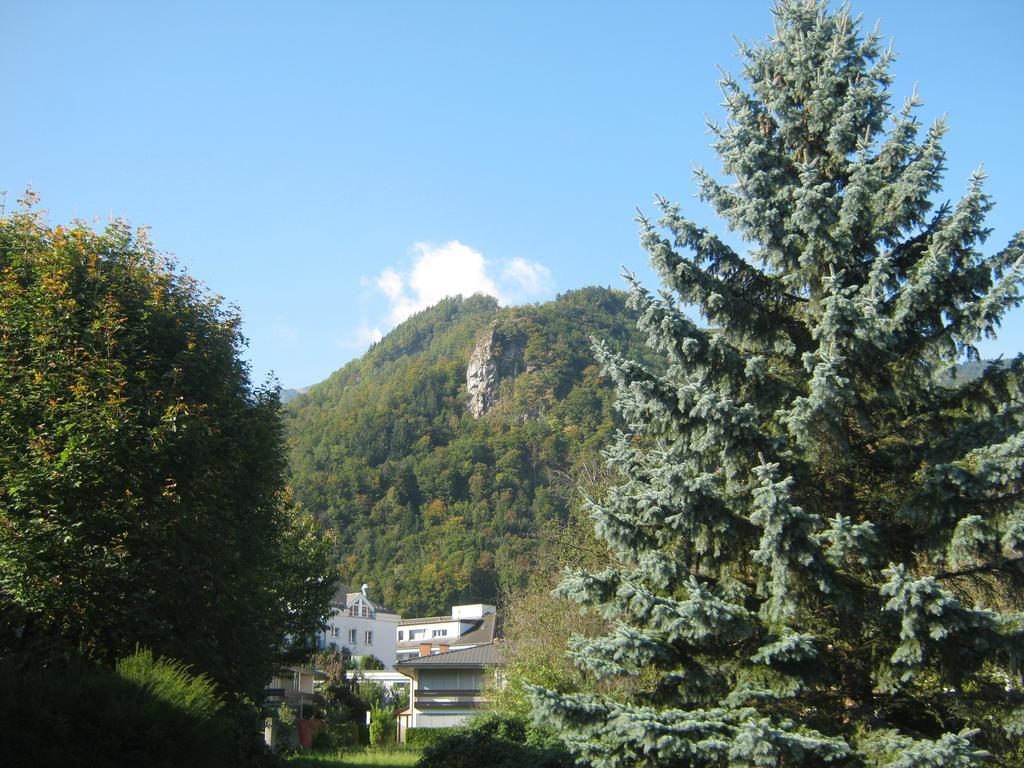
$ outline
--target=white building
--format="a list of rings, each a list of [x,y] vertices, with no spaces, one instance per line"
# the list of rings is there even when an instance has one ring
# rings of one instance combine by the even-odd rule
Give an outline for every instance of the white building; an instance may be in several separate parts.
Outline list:
[[[360,591],[352,591],[345,587],[339,587],[330,604],[332,611],[324,631],[319,634],[317,644],[321,649],[333,647],[339,650],[347,650],[354,659],[372,655],[381,661],[387,669],[393,669],[396,661],[396,629],[402,617],[381,605],[376,604],[368,597],[368,586],[364,584]]]
[[[399,661],[422,656],[470,648],[494,642],[496,635],[496,606],[484,604],[452,606],[451,616],[441,616],[404,619],[399,622],[397,628],[397,657]]]

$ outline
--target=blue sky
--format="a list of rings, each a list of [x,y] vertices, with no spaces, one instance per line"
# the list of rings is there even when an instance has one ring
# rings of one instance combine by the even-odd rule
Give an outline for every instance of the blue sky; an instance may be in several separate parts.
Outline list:
[[[653,282],[637,240],[635,207],[650,212],[655,192],[673,199],[702,224],[722,228],[694,196],[693,164],[717,170],[703,118],[721,116],[716,66],[738,72],[734,39],[761,40],[772,28],[768,2],[506,3],[399,2],[191,3],[11,2],[0,3],[0,64],[4,77],[4,118],[0,123],[0,186],[11,198],[32,183],[53,221],[121,215],[152,228],[152,239],[242,312],[254,377],[274,371],[285,387],[315,383],[362,350],[403,316],[450,291],[486,288],[507,302],[536,301],[587,284],[621,286],[621,264]],[[864,2],[852,6],[895,41],[897,102],[919,82],[925,122],[948,111],[946,199],[960,195],[970,171],[984,162],[995,201],[990,248],[1000,248],[1024,223],[1020,34],[1024,26],[1024,2]],[[1012,354],[1024,349],[1024,313],[1016,312],[984,354]]]

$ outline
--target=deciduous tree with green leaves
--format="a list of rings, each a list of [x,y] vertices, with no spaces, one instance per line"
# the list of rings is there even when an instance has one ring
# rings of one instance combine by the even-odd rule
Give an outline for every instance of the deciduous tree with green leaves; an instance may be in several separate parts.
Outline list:
[[[1021,673],[1024,524],[1022,358],[982,368],[977,379],[958,375],[960,363],[978,358],[977,342],[994,334],[1004,313],[1020,304],[1024,232],[1001,250],[985,253],[985,215],[993,206],[976,172],[958,203],[935,203],[944,167],[942,119],[923,130],[916,118],[916,95],[899,110],[890,106],[892,52],[843,7],[833,12],[823,3],[787,0],[775,5],[776,32],[763,44],[742,46],[743,78],[723,77],[726,123],[710,125],[726,179],[698,170],[699,193],[750,248],[745,255],[662,200],[658,224],[642,220],[642,240],[665,287],[655,296],[630,279],[641,332],[663,359],[662,367],[644,366],[598,349],[627,426],[606,453],[622,480],[590,507],[597,531],[623,566],[568,572],[558,591],[612,621],[610,633],[570,644],[574,660],[599,677],[632,676],[644,684],[640,693],[616,698],[533,689],[536,714],[559,726],[569,747],[596,766],[928,766],[1019,765],[1024,716]],[[697,307],[705,322],[692,322],[685,308]]]
[[[49,226],[29,195],[25,207],[0,219],[0,653],[41,662],[75,650],[108,663],[142,645],[206,673],[229,692],[254,696],[265,686],[284,633],[311,634],[322,620],[333,587],[328,568],[330,549],[312,521],[296,519],[284,496],[285,459],[277,393],[273,387],[253,387],[240,353],[243,343],[238,316],[154,249],[144,233],[116,220],[101,232],[83,224]]]

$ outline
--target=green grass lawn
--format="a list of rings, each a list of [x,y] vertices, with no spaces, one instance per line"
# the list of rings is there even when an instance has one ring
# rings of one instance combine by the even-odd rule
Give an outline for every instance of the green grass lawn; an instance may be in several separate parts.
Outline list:
[[[290,756],[287,760],[289,768],[372,768],[403,767],[414,766],[421,754],[419,749],[403,748],[401,749],[373,749],[342,751],[331,753],[307,753]]]

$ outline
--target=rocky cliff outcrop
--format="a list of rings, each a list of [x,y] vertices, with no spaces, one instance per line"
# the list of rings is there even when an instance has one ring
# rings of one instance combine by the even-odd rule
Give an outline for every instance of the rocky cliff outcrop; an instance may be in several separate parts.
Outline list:
[[[491,410],[498,401],[498,389],[502,380],[515,377],[524,371],[524,356],[527,338],[525,332],[519,329],[507,329],[492,325],[479,340],[471,353],[466,373],[466,383],[468,395],[467,409],[474,418],[480,418]]]

